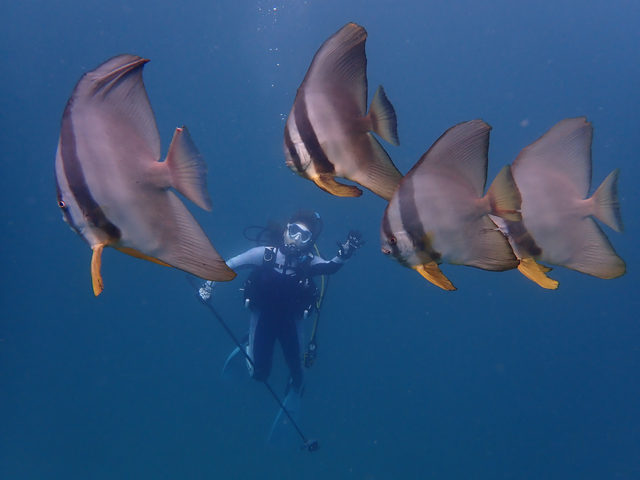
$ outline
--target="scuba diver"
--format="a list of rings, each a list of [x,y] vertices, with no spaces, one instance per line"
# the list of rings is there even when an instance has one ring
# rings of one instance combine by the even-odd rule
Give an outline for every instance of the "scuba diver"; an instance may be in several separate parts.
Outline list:
[[[252,378],[258,381],[265,381],[270,374],[276,338],[279,342],[290,374],[284,405],[289,413],[298,412],[303,388],[302,352],[303,348],[303,319],[307,317],[319,297],[312,277],[332,274],[338,271],[364,243],[361,233],[355,230],[350,231],[344,243],[340,244],[338,254],[328,261],[313,253],[312,249],[322,230],[323,224],[319,214],[311,211],[300,210],[291,217],[281,237],[271,239],[271,245],[255,247],[227,261],[227,265],[234,270],[253,268],[244,286],[245,306],[251,310],[248,340],[245,351],[252,362],[247,361],[247,367]],[[197,291],[202,300],[208,302],[215,282],[208,281]]]

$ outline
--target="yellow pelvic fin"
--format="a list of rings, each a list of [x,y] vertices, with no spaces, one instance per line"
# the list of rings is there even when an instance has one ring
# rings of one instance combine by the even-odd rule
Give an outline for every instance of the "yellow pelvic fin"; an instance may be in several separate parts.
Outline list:
[[[172,267],[172,266],[154,257],[149,256],[142,253],[132,248],[128,247],[114,247],[118,250],[133,257],[149,261],[163,266]]]
[[[92,247],[93,253],[91,263],[91,267],[92,283],[93,287],[94,295],[97,296],[101,293],[104,288],[100,271],[101,267],[101,257],[104,246],[104,244],[100,244]]]
[[[413,267],[412,268],[422,275],[426,279],[430,282],[439,287],[445,290],[449,291],[453,291],[457,290],[457,289],[448,278],[444,275],[435,262],[430,262],[430,263]]]
[[[327,192],[336,196],[345,197],[358,197],[362,195],[363,191],[354,186],[346,185],[337,182],[333,176],[329,173],[323,173],[311,178],[318,187]]]
[[[534,258],[521,258],[518,269],[524,276],[536,283],[543,288],[548,289],[557,289],[559,285],[559,282],[548,277],[546,274],[551,268],[537,263]]]

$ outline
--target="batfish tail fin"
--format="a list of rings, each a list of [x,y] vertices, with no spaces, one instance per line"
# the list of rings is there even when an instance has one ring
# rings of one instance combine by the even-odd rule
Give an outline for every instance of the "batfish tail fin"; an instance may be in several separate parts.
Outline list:
[[[391,103],[388,99],[381,84],[376,91],[371,104],[368,115],[370,119],[372,127],[372,131],[388,142],[395,146],[400,146],[397,128],[397,119],[395,110]]]
[[[536,283],[543,288],[548,289],[557,289],[559,285],[559,282],[548,277],[546,274],[551,268],[538,263],[532,258],[521,258],[517,269],[526,277]]]
[[[207,167],[200,153],[193,142],[186,126],[176,129],[167,155],[166,162],[170,172],[173,187],[183,195],[204,210],[211,211],[212,207],[212,203],[207,190]]]
[[[91,270],[93,291],[95,296],[98,296],[103,290],[103,283],[100,270],[101,270],[101,257],[104,246],[104,244],[100,244],[92,247],[93,253],[91,263]]]
[[[445,290],[449,291],[453,291],[458,290],[452,283],[442,272],[438,266],[435,262],[430,262],[430,263],[413,267],[412,268],[422,275],[426,279],[430,282],[439,287]]]
[[[358,197],[362,195],[363,191],[354,186],[342,184],[336,181],[332,175],[328,173],[324,173],[310,178],[318,187],[327,192],[333,195],[341,197]]]
[[[522,217],[520,212],[522,200],[519,190],[514,180],[510,166],[506,165],[497,175],[489,188],[486,197],[488,197],[491,208],[491,214],[512,221],[520,221]]]
[[[617,183],[620,169],[616,169],[607,177],[596,191],[592,197],[594,204],[594,216],[617,232],[623,232],[623,225],[618,197]]]

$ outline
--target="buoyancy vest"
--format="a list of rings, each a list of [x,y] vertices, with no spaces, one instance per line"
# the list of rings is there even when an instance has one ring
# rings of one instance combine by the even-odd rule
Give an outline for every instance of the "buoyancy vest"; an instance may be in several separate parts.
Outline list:
[[[267,310],[284,315],[304,316],[310,312],[317,302],[318,288],[308,272],[313,255],[309,254],[294,267],[276,264],[278,248],[267,246],[265,249],[262,264],[253,269],[244,284],[244,294],[245,306],[252,310],[256,309]]]

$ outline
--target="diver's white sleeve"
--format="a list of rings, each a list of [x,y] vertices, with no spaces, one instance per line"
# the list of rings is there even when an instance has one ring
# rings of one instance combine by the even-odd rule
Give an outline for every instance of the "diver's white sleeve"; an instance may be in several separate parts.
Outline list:
[[[248,267],[261,265],[263,261],[265,246],[261,246],[259,247],[255,247],[228,260],[226,263],[231,269],[236,270]],[[206,281],[202,288],[200,288],[199,293],[202,298],[207,301],[211,295],[211,291],[215,286],[217,282],[213,281]]]
[[[264,246],[259,246],[251,249],[228,260],[226,263],[231,269],[241,269],[244,267],[254,266],[258,266],[262,264],[264,256],[265,248]]]

